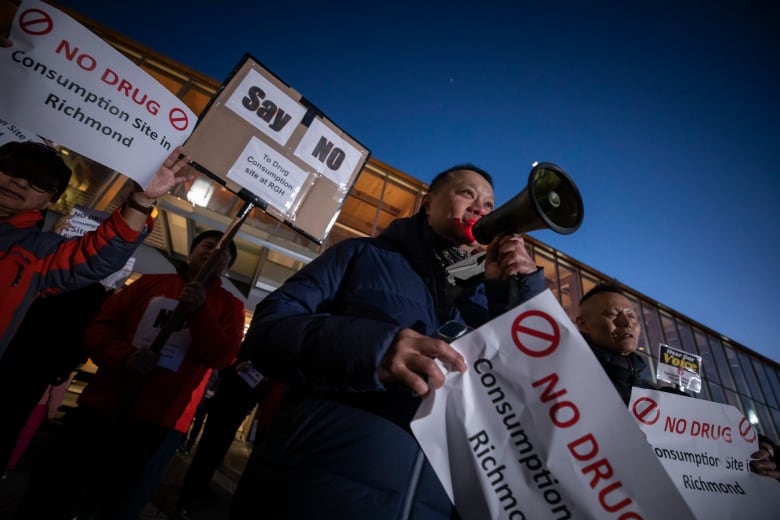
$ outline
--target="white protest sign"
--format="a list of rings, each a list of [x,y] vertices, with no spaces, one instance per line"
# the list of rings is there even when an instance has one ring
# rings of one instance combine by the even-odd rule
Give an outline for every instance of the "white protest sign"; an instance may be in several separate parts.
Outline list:
[[[227,101],[225,105],[253,126],[280,144],[285,144],[308,110],[288,96],[257,71],[250,70]]]
[[[0,115],[0,145],[10,142],[23,142],[30,141],[44,144],[43,143],[45,142],[34,133],[21,128],[13,122]]]
[[[54,231],[59,234],[68,238],[79,237],[88,232],[93,231],[109,216],[108,212],[98,210],[84,207],[79,205],[75,205],[67,216],[63,215],[54,225]],[[101,284],[108,289],[116,290],[123,286],[132,273],[136,258],[131,256],[123,267],[118,271],[101,280]]]
[[[467,373],[447,373],[445,385],[425,398],[411,426],[412,430],[463,520],[572,518],[645,519],[664,517],[673,512],[675,518],[692,518],[687,506],[658,461],[593,354],[549,290],[451,343],[464,357],[468,366]]]
[[[749,472],[750,455],[758,450],[757,433],[748,420],[733,406],[647,389],[633,388],[629,408],[663,466],[697,518],[776,518],[780,507],[780,482]]]
[[[664,344],[660,344],[656,375],[657,379],[696,393],[701,392],[701,356],[689,353],[683,350]]]
[[[112,47],[64,13],[42,2],[34,0],[24,0],[17,10],[10,37],[13,46],[0,49],[0,113],[23,127],[132,178],[145,187],[171,150],[188,138],[197,118],[182,102],[149,75]]]
[[[295,156],[303,160],[310,166],[343,189],[347,188],[352,173],[361,161],[362,151],[352,145],[331,128],[315,118],[311,123],[295,151]]]
[[[178,304],[178,300],[159,296],[150,300],[137,326],[132,343],[137,348],[149,348],[170,315]],[[174,371],[178,370],[191,344],[191,336],[186,324],[179,329],[171,333],[161,351],[158,366]]]
[[[85,207],[78,205],[74,205],[69,214],[60,219],[55,225],[55,231],[59,234],[68,238],[83,236],[87,232],[95,230],[110,214],[107,212]]]
[[[254,193],[263,193],[266,201],[272,206],[285,213],[289,211],[302,186],[307,180],[308,174],[300,169],[282,154],[278,152],[256,137],[252,137],[245,147],[228,173],[226,177]]]

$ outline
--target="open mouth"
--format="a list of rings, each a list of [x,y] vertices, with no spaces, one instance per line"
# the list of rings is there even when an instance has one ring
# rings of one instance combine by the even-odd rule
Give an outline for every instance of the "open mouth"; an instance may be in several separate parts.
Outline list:
[[[470,242],[475,242],[476,240],[473,234],[473,227],[476,223],[478,219],[468,220],[464,220],[460,218],[454,218],[453,221],[458,229],[463,233]]]

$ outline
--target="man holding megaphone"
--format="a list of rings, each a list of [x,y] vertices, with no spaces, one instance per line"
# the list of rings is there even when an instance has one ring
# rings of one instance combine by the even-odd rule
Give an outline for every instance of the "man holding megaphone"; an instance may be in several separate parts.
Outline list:
[[[543,271],[535,265],[516,229],[503,229],[492,236],[485,249],[475,242],[476,225],[493,211],[494,197],[491,175],[474,165],[459,165],[436,175],[417,215],[396,220],[376,238],[347,239],[331,247],[258,304],[245,340],[255,353],[250,361],[262,374],[289,387],[266,437],[256,445],[233,500],[231,518],[255,517],[258,506],[271,518],[404,518],[449,519],[453,512],[451,503],[408,428],[422,396],[444,384],[443,368],[466,371],[464,359],[447,342],[469,328],[478,326],[545,289]],[[484,253],[478,274],[459,281],[446,268],[468,258],[476,251]]]

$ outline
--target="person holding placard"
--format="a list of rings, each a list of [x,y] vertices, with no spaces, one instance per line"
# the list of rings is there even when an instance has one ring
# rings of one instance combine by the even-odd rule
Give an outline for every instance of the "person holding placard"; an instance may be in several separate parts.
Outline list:
[[[458,165],[435,177],[417,215],[396,220],[376,238],[349,239],[332,246],[259,304],[244,342],[256,347],[251,362],[266,377],[289,386],[262,442],[256,444],[231,505],[231,518],[339,518],[406,518],[449,519],[455,514],[450,501],[408,426],[420,403],[420,397],[443,385],[446,370],[466,371],[464,358],[448,343],[470,327],[476,327],[545,289],[543,272],[531,259],[520,236],[497,236],[487,248],[484,272],[462,282],[448,275],[447,267],[477,251],[470,227],[495,206],[491,176],[474,165]]]
[[[641,324],[635,304],[624,295],[620,287],[610,282],[594,286],[581,298],[575,323],[623,400],[628,405],[633,387],[652,388],[689,396],[671,387],[657,388],[654,384],[642,376],[646,366],[640,355],[636,353],[641,332]],[[751,467],[754,472],[772,478],[780,478],[774,460],[774,443],[764,436],[757,452],[752,454]]]
[[[56,150],[42,144],[30,142],[10,142],[0,146],[0,285],[3,289],[3,297],[0,301],[0,358],[31,304],[37,298],[84,286],[100,280],[122,268],[135,249],[145,239],[152,224],[150,216],[157,198],[191,177],[177,177],[176,173],[187,164],[188,158],[180,155],[181,147],[174,150],[163,163],[146,189],[133,192],[122,205],[94,231],[77,238],[67,239],[55,233],[41,231],[39,226],[43,211],[57,201],[67,188],[71,172]]]
[[[232,240],[228,249],[213,252],[219,256],[210,274],[201,284],[196,277],[219,243],[223,232],[211,230],[199,234],[192,241],[188,262],[178,274],[147,274],[106,300],[84,334],[85,349],[99,369],[79,397],[78,407],[69,413],[62,430],[33,469],[26,492],[16,514],[18,518],[71,518],[74,513],[102,518],[137,518],[157,484],[157,480],[189,427],[212,370],[225,368],[235,361],[242,338],[245,312],[243,303],[223,287],[220,279],[235,260],[237,251]],[[172,333],[159,353],[148,348],[163,326],[168,316],[180,303],[186,312],[186,322]]]

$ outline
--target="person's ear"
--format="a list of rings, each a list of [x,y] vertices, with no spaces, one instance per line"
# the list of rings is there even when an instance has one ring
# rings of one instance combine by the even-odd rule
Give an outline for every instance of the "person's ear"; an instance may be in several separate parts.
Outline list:
[[[429,212],[430,198],[430,194],[427,194],[423,196],[421,206],[427,216]]]
[[[580,331],[582,333],[586,332],[587,328],[587,323],[585,319],[581,316],[577,316],[575,319],[575,323]]]

